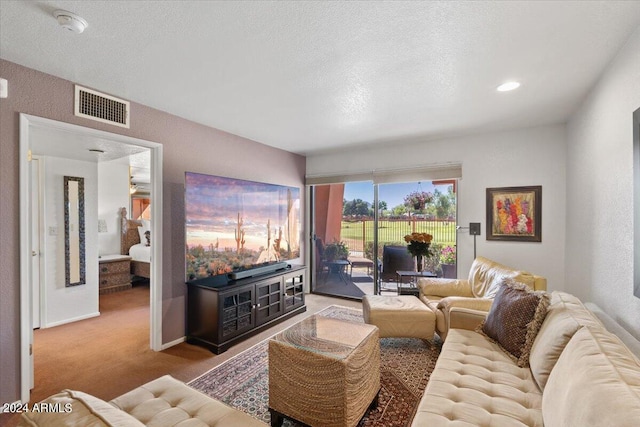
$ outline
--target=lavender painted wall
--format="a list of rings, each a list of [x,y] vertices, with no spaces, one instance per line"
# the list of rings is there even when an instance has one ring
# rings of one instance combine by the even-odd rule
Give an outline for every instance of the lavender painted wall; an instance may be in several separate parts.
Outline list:
[[[185,287],[184,282],[184,226],[183,197],[184,171],[191,171],[300,187],[304,201],[305,157],[280,150],[215,129],[211,128],[132,102],[131,107],[131,129],[125,129],[80,118],[73,116],[74,83],[0,59],[0,76],[9,82],[9,98],[0,100],[0,234],[2,241],[0,248],[0,379],[0,402],[12,402],[20,399],[20,377],[19,246],[19,112],[161,143],[164,151],[163,232],[163,342],[167,343],[184,336]],[[120,93],[115,95],[126,99],[126,94]]]

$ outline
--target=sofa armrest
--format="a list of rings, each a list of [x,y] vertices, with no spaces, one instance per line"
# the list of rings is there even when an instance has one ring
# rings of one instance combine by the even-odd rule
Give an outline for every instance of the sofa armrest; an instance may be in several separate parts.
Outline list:
[[[435,278],[422,278],[417,281],[417,286],[421,294],[426,296],[447,297],[451,296],[472,297],[474,296],[468,281],[466,280]]]
[[[462,308],[484,312],[485,317],[492,305],[494,299],[484,298],[471,298],[450,296],[442,299],[438,303],[437,308],[444,311],[449,311],[453,308]]]
[[[534,290],[539,291],[546,291],[547,289],[547,279],[544,277],[536,275],[533,275],[534,279]]]
[[[486,311],[457,307],[452,307],[448,312],[449,327],[455,329],[475,330],[484,320],[488,314]]]

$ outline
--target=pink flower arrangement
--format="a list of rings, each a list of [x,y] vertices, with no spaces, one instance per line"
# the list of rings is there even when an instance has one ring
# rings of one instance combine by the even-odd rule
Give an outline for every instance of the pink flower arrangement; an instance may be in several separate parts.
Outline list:
[[[440,259],[440,263],[443,264],[456,264],[456,248],[451,246],[446,246],[441,250]]]

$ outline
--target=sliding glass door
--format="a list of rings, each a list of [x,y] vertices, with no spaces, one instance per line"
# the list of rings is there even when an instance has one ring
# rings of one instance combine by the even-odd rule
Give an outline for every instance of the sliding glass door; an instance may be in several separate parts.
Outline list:
[[[364,294],[398,293],[398,271],[415,271],[417,267],[413,257],[407,250],[406,236],[412,233],[429,233],[432,237],[430,256],[424,257],[424,271],[440,277],[454,277],[456,258],[456,180],[443,181],[376,183],[370,181],[317,185],[311,187],[312,215],[312,292],[351,298],[361,298]]]
[[[364,295],[375,293],[374,285],[375,263],[372,257],[368,257],[366,251],[372,251],[373,233],[373,182],[354,182],[347,183],[320,185],[312,187],[312,224],[313,230],[312,255],[314,259],[312,273],[312,291],[316,293],[359,299]]]

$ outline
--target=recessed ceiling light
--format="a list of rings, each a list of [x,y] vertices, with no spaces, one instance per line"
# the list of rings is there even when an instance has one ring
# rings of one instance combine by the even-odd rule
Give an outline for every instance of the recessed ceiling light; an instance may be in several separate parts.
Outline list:
[[[504,83],[497,87],[497,91],[501,92],[505,92],[510,91],[516,89],[520,87],[520,83],[515,81],[512,81]]]
[[[53,15],[57,20],[60,26],[72,32],[77,34],[81,33],[85,30],[88,25],[87,21],[81,17],[71,12],[66,11],[62,10],[54,10]]]

